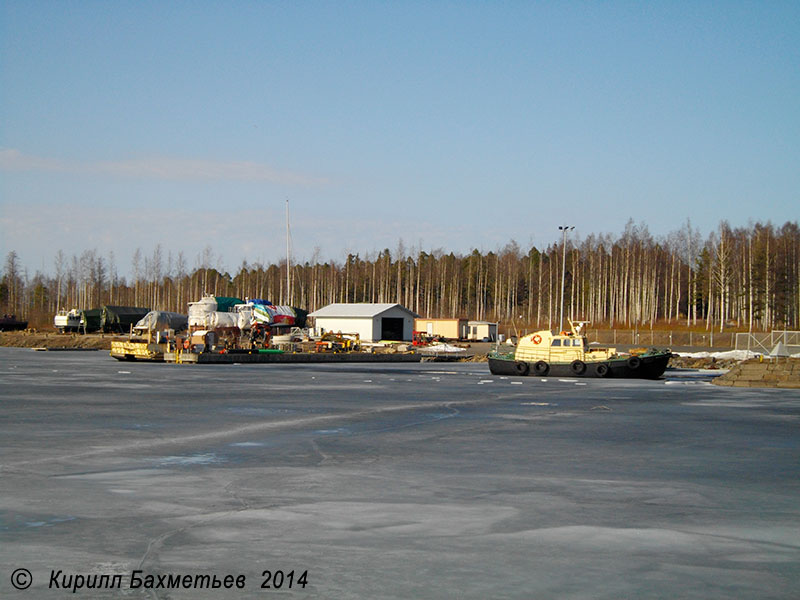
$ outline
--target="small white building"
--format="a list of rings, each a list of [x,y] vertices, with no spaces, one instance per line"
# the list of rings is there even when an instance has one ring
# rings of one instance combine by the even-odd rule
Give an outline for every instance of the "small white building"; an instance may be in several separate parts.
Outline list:
[[[373,342],[381,340],[404,341],[411,341],[415,318],[420,316],[396,303],[338,303],[331,304],[307,315],[314,318],[314,335],[318,336],[328,332],[357,333],[362,341]]]
[[[468,339],[478,341],[489,341],[493,342],[497,340],[497,323],[482,321],[468,321]]]

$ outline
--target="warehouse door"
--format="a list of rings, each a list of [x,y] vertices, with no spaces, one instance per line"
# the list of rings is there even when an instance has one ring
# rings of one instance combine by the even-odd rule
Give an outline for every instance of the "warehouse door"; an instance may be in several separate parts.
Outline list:
[[[386,317],[381,319],[381,339],[386,340],[403,341],[403,334],[404,318],[390,318]]]

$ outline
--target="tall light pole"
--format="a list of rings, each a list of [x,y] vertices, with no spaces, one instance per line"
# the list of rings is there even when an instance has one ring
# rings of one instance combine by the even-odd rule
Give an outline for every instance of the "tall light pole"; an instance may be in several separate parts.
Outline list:
[[[559,226],[559,230],[562,231],[562,244],[563,248],[562,253],[562,272],[561,293],[560,316],[559,332],[564,330],[563,329],[564,294],[565,282],[566,239],[568,231],[574,230],[574,226]]]
[[[289,217],[289,199],[287,196],[286,201],[286,270],[287,268],[286,277],[286,305],[291,305],[292,301],[291,296],[291,276],[290,253],[290,240]]]

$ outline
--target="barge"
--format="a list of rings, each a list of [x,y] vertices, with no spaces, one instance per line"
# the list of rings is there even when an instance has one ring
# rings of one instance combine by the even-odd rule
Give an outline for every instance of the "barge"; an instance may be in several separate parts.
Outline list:
[[[300,352],[256,351],[201,352],[166,352],[163,356],[164,362],[180,364],[271,364],[280,363],[284,364],[335,363],[419,363],[423,357],[418,354],[395,353],[391,354],[359,352],[328,353],[322,352]]]

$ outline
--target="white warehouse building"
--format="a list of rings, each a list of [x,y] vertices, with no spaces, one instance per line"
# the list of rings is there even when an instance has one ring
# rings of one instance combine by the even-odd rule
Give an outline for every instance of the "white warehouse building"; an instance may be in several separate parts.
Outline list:
[[[357,333],[362,341],[373,342],[381,340],[404,341],[411,341],[415,319],[418,315],[397,303],[338,303],[331,304],[307,315],[314,318],[314,335],[318,336],[328,332]]]

